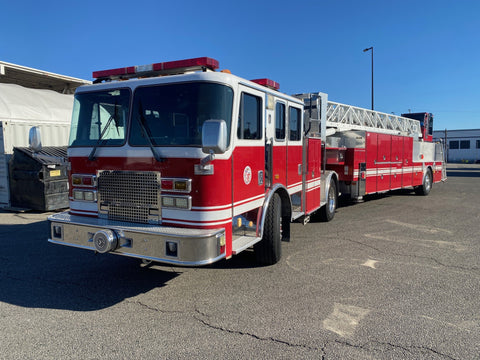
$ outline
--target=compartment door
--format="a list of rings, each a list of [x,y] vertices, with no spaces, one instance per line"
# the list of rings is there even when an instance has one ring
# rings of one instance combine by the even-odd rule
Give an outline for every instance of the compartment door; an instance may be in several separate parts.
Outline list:
[[[391,189],[398,189],[402,187],[402,177],[403,155],[403,136],[398,136],[392,135],[391,148]]]
[[[412,164],[413,142],[413,138],[409,137],[403,137],[403,147],[404,151],[403,162],[402,186],[403,188],[412,186],[413,162]]]
[[[366,135],[366,182],[365,184],[366,194],[373,193],[377,192],[377,156],[378,138],[378,134],[374,133],[367,132]]]
[[[317,138],[309,138],[307,141],[307,158],[306,162],[307,166],[306,179],[306,213],[308,214],[314,211],[320,207],[321,191],[320,179],[321,171],[321,139]]]
[[[378,134],[378,144],[377,167],[377,192],[390,190],[391,166],[391,135],[387,134]]]

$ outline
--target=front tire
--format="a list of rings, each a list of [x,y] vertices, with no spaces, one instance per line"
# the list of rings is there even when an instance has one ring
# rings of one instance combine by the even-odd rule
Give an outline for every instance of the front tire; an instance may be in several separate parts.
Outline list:
[[[281,226],[282,221],[281,216],[281,200],[279,195],[276,192],[272,197],[271,201],[267,209],[262,240],[253,246],[257,262],[263,265],[272,265],[278,262],[281,257],[281,239],[282,235]]]
[[[430,193],[432,187],[433,181],[433,177],[432,173],[430,169],[428,169],[423,179],[423,182],[421,186],[419,186],[415,187],[415,192],[417,195],[421,195],[426,196]]]

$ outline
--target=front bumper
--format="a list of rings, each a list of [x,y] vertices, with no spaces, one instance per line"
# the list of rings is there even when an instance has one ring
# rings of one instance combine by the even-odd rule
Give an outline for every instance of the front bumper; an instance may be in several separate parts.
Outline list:
[[[52,243],[76,247],[96,251],[93,238],[98,231],[105,230],[110,230],[114,232],[118,240],[118,245],[111,253],[171,264],[189,266],[195,266],[213,263],[225,257],[224,249],[225,237],[225,229],[194,229],[169,227],[154,225],[138,224],[72,215],[66,212],[49,216],[50,234],[48,241]],[[177,250],[172,252],[172,244]]]

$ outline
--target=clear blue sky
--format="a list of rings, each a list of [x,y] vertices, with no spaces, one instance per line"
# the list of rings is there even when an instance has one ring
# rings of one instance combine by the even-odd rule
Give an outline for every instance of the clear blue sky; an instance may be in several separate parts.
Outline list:
[[[435,114],[435,130],[480,128],[480,0],[390,0],[364,1],[360,0],[272,1],[187,0],[179,1],[112,1],[108,0],[52,1],[3,1],[0,28],[0,60],[66,75],[91,80],[91,71],[203,56],[208,56],[219,60],[221,68],[248,79],[268,77],[280,83],[281,91],[288,93],[319,91],[328,92],[330,100],[367,108],[371,107],[371,54],[361,52],[365,48],[374,46],[375,110],[392,113],[429,111]]]

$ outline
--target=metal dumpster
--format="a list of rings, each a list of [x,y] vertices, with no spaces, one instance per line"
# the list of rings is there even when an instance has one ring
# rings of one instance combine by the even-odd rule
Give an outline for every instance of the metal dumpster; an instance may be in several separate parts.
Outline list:
[[[41,211],[48,211],[66,208],[69,206],[68,197],[68,172],[67,147],[44,147],[40,152],[35,152],[29,148],[25,147],[15,147],[9,165],[11,204],[12,207],[24,208]]]

